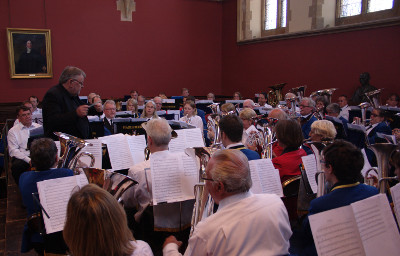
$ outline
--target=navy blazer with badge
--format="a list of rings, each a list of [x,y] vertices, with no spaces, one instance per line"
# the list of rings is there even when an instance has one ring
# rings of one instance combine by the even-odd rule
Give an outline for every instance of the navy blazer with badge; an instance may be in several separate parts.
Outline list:
[[[301,127],[303,134],[304,139],[308,139],[309,138],[309,134],[311,130],[311,127],[312,123],[318,120],[313,114],[311,117],[311,118],[304,123],[303,122],[302,120],[301,123]],[[306,118],[307,119],[309,116]]]

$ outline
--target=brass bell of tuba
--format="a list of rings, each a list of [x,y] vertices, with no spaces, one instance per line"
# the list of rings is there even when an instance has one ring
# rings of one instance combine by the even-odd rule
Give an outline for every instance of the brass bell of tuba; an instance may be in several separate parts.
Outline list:
[[[315,96],[323,96],[329,104],[331,103],[332,95],[338,88],[332,88],[328,89],[324,89],[316,91],[315,90],[312,94],[311,92],[310,98],[314,97]]]
[[[381,89],[379,89],[365,93],[369,101],[374,108],[379,108],[381,105],[380,95],[383,88]]]
[[[305,94],[305,93],[307,86],[308,85],[306,85],[297,87],[291,89],[290,91],[296,95],[297,95],[299,102],[301,101]]]
[[[272,89],[268,92],[268,104],[272,106],[272,107],[276,107],[279,103],[279,102],[283,100],[282,94],[282,90],[286,83],[282,83],[268,87]]]

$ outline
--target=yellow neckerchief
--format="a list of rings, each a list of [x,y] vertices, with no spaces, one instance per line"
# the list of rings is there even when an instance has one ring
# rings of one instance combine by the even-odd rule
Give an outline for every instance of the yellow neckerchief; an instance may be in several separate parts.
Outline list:
[[[360,182],[356,182],[356,183],[341,185],[338,186],[333,188],[330,192],[334,191],[336,189],[345,188],[352,187],[356,186],[360,184]]]

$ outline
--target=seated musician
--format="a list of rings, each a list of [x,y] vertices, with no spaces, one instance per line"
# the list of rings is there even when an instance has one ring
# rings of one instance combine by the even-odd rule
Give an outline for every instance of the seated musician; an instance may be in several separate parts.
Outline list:
[[[30,134],[30,130],[41,127],[39,124],[32,122],[32,118],[31,109],[24,105],[22,105],[16,108],[17,119],[19,122],[10,129],[7,136],[9,154],[11,158],[11,169],[12,175],[16,184],[18,185],[20,176],[22,173],[29,170],[31,158],[30,157],[30,152],[28,148],[28,141]]]
[[[292,107],[291,100],[289,100],[296,97],[297,96],[293,93],[290,93],[290,92],[286,94],[285,95],[286,106],[290,113]],[[298,113],[300,112],[299,106],[298,108],[295,104],[295,111],[293,112]]]
[[[299,107],[300,107],[301,122],[300,120],[300,122],[303,135],[304,139],[308,139],[311,128],[311,124],[318,119],[314,116],[315,103],[311,98],[305,97],[301,100]]]
[[[241,151],[247,156],[248,160],[260,159],[260,155],[255,151],[248,149],[242,144],[243,128],[243,124],[241,120],[238,116],[234,115],[226,115],[220,120],[219,125],[221,132],[221,138],[223,146],[228,149],[237,149]]]
[[[146,98],[142,95],[139,95],[137,99],[138,105],[138,109],[144,109],[145,103]]]
[[[374,187],[359,183],[358,181],[361,175],[361,171],[364,165],[364,160],[361,151],[352,144],[343,140],[336,140],[335,142],[325,147],[322,153],[321,165],[322,169],[325,174],[326,181],[332,185],[329,193],[311,201],[309,212],[310,215],[341,207],[349,205],[355,202],[372,196],[378,194],[378,190]],[[303,232],[302,250],[298,255],[317,255],[312,235],[308,218],[306,218],[303,223]]]
[[[215,94],[211,92],[207,94],[207,100],[209,100],[213,102],[215,101]]]
[[[325,98],[324,96],[318,96],[315,101],[316,107],[317,116],[318,114],[318,119],[324,119],[326,112],[326,108],[328,104],[328,102]]]
[[[110,135],[115,133],[114,128],[113,119],[115,118],[116,114],[116,105],[114,101],[112,100],[107,100],[104,104],[104,115],[105,113],[104,122],[104,134],[105,136]]]
[[[198,108],[196,108],[197,115],[202,119],[204,128],[205,130],[207,126],[207,123],[205,117],[205,112],[202,110]],[[183,107],[187,101],[197,102],[194,96],[188,96],[183,98]],[[183,117],[184,115],[184,111],[182,106],[182,109],[180,109],[180,117]]]
[[[245,101],[244,99],[243,105],[243,109],[247,108],[254,109],[255,105],[254,101],[250,99],[246,99]]]
[[[242,121],[243,125],[243,131],[242,142],[247,148],[252,150],[257,151],[257,145],[261,144],[257,140],[261,139],[262,142],[263,138],[262,135],[253,124],[254,122],[253,118],[257,116],[254,110],[250,108],[245,108],[239,113],[239,117]]]
[[[343,94],[339,96],[338,101],[338,102],[340,109],[339,117],[342,117],[348,121],[349,119],[349,113],[350,107],[348,105],[348,99],[346,95]]]
[[[159,117],[156,112],[156,105],[153,101],[149,100],[145,105],[145,107],[141,116],[139,117],[141,118],[145,118],[149,120],[154,119],[158,119]]]
[[[92,97],[91,101],[93,106],[89,107],[88,112],[88,116],[99,116],[103,115],[103,108],[102,101],[100,95],[96,95]]]
[[[65,168],[55,169],[58,163],[57,148],[53,140],[46,138],[40,138],[33,141],[32,143],[30,152],[32,165],[35,169],[35,171],[26,172],[21,175],[19,182],[22,199],[27,211],[28,217],[33,214],[41,211],[38,204],[33,200],[32,193],[37,193],[37,182],[52,179],[69,176],[73,175],[73,171]],[[21,252],[29,252],[33,247],[38,254],[43,255],[44,248],[44,241],[42,237],[39,233],[29,229],[25,223],[21,248]],[[62,243],[62,235],[60,231],[51,235],[46,235],[46,251],[57,252],[59,248],[61,251],[63,246],[58,244],[57,241]]]
[[[269,121],[268,126],[274,134],[275,130],[275,125],[277,120],[286,120],[289,118],[287,114],[284,111],[284,110],[278,108],[272,109],[268,115]],[[279,143],[276,141],[273,145],[273,155],[274,157],[282,155],[283,149],[280,145],[279,147]]]
[[[398,94],[396,93],[392,93],[392,95],[391,93],[386,101],[386,105],[390,107],[393,107],[398,108],[399,106],[400,98]]]
[[[139,117],[138,110],[138,103],[135,99],[131,98],[129,99],[128,99],[126,107],[127,109],[127,111],[131,111],[132,115],[134,118],[138,118]]]
[[[281,155],[272,159],[275,168],[279,170],[280,177],[282,182],[294,176],[301,174],[299,165],[302,163],[301,157],[307,155],[305,151],[299,148],[303,141],[303,137],[301,131],[300,124],[295,120],[288,119],[290,120],[279,120],[275,126],[276,137],[279,145],[284,149]]]
[[[131,90],[130,93],[130,97],[133,99],[138,100],[139,92],[136,90]]]
[[[135,240],[130,229],[128,228],[126,215],[123,208],[110,193],[94,184],[88,184],[72,195],[68,203],[65,226],[63,232],[65,240],[72,255],[76,256],[97,255],[151,256],[153,256],[151,249],[146,242],[139,240]]]
[[[184,255],[288,255],[289,239],[292,233],[290,227],[287,211],[282,201],[276,194],[252,194],[249,190],[252,184],[248,161],[244,154],[236,150],[220,150],[213,154],[206,168],[205,185],[210,194],[219,207],[216,213],[199,222],[195,227]],[[163,256],[182,255],[177,251],[181,243],[174,236],[167,238],[164,244]]]
[[[271,108],[273,107],[267,103],[268,96],[266,92],[261,92],[260,94],[259,92],[258,100],[258,104],[260,107]]]
[[[135,222],[135,237],[142,239],[149,243],[155,253],[161,250],[162,243],[167,236],[172,232],[186,238],[188,237],[193,209],[193,199],[188,201],[164,204],[160,204],[153,206],[153,211],[151,211],[152,193],[152,182],[150,166],[151,157],[156,155],[168,158],[172,153],[168,151],[168,146],[171,139],[171,128],[166,120],[161,118],[149,120],[145,126],[147,137],[147,146],[151,152],[150,159],[135,165],[128,170],[128,175],[139,183],[131,188],[123,194],[122,198],[125,203],[125,207],[130,208],[138,208],[134,216]]]
[[[328,140],[331,141],[335,139],[337,133],[333,123],[327,120],[316,120],[311,126],[311,130],[309,135],[312,142],[320,142],[324,140]]]
[[[242,100],[242,96],[241,93],[237,91],[238,92],[234,92],[233,97],[232,99],[235,100]]]
[[[162,98],[158,96],[155,96],[153,100],[156,105],[156,111],[161,111],[162,109]]]
[[[344,117],[340,115],[341,111],[339,104],[335,103],[330,103],[326,108],[327,114],[325,115],[338,118],[342,122],[343,126],[342,133],[341,135],[339,131],[336,138],[340,138],[344,139],[347,138],[348,128],[347,123],[348,125],[348,120],[344,118]]]
[[[231,103],[226,103],[222,105],[221,108],[221,113],[222,115],[226,115],[233,112],[234,110],[235,112],[235,106]]]
[[[184,116],[179,119],[181,121],[185,122],[194,126],[200,129],[203,134],[203,127],[204,127],[202,119],[197,114],[197,109],[195,104],[193,101],[187,100],[184,105]]]

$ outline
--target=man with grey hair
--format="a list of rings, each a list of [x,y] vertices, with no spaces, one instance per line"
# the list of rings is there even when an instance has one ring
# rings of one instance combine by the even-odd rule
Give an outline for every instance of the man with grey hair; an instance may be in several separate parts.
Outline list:
[[[305,97],[301,100],[299,107],[300,105],[300,109],[301,121],[300,121],[304,139],[308,139],[309,138],[309,134],[311,130],[311,124],[318,119],[313,115],[314,113],[315,107],[315,103],[311,98]]]
[[[247,100],[244,100],[243,104],[243,108],[249,108],[254,109],[255,105],[254,101],[250,99],[245,99]]]
[[[153,100],[156,105],[156,111],[161,111],[162,109],[162,98],[158,96],[155,96]]]
[[[104,121],[105,133],[103,134],[108,135],[113,134],[115,133],[114,129],[113,120],[115,118],[116,114],[116,105],[114,101],[112,100],[107,100],[104,104],[103,110],[104,112]]]
[[[43,105],[43,119],[44,133],[46,137],[57,138],[52,132],[63,132],[86,140],[89,136],[89,122],[87,117],[89,105],[87,105],[79,99],[79,94],[84,85],[84,80],[86,76],[83,70],[76,67],[67,66],[63,71],[59,79],[59,84],[49,89],[45,94],[42,105]]]
[[[292,235],[287,211],[281,199],[276,194],[252,194],[249,190],[252,185],[249,165],[246,157],[241,151],[228,149],[215,152],[207,165],[204,178],[206,188],[214,200],[219,206],[217,212],[198,223],[190,240],[185,255],[288,255],[289,239]],[[165,240],[163,252],[164,256],[180,255],[178,248],[182,242],[177,241],[176,237],[170,236]]]
[[[137,164],[131,167],[127,174],[139,183],[132,187],[123,195],[124,205],[127,208],[135,208],[137,211],[134,216],[135,226],[135,238],[144,240],[149,243],[152,248],[153,252],[161,251],[163,242],[166,237],[172,234],[180,236],[187,239],[190,230],[190,226],[193,209],[194,200],[189,200],[181,202],[154,205],[151,212],[152,200],[152,175],[150,163],[153,157],[157,158],[168,159],[174,154],[168,150],[172,130],[166,119],[150,119],[144,126],[147,136],[147,146],[151,153],[150,159]]]

